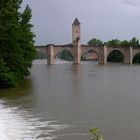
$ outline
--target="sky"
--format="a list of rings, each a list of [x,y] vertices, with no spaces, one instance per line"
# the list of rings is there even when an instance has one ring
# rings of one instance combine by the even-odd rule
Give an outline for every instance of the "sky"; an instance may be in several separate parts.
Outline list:
[[[81,44],[87,44],[88,41],[93,38],[97,38],[103,41],[111,40],[112,39],[129,40],[134,36],[140,39],[140,0],[23,0],[22,8],[26,8],[25,7],[28,3],[32,10],[32,17],[31,22],[34,26],[32,31],[36,34],[35,41],[35,45],[59,44],[72,43],[72,24],[75,18],[77,17],[81,24]]]

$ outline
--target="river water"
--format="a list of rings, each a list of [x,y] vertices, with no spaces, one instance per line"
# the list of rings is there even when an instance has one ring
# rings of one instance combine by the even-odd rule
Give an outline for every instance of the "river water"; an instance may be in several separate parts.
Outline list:
[[[46,61],[43,60],[34,62],[31,71],[31,77],[21,82],[19,87],[15,88],[0,90],[0,140],[90,140],[89,128],[96,127],[100,129],[105,140],[140,140],[140,66],[138,65],[114,64],[100,65],[96,62],[84,62],[80,65],[74,65],[70,63],[59,63],[50,66],[46,65]]]

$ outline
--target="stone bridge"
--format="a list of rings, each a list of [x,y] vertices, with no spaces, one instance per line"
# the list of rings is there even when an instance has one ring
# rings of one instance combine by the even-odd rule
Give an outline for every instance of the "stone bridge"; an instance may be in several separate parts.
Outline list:
[[[123,55],[124,59],[124,63],[128,64],[132,64],[134,58],[136,54],[140,53],[140,48],[124,47],[117,47],[101,46],[97,46],[81,45],[80,42],[80,23],[77,18],[76,18],[72,25],[72,38],[73,42],[72,44],[60,45],[49,44],[45,46],[35,46],[37,51],[44,53],[47,55],[47,63],[50,65],[55,63],[55,58],[58,53],[64,50],[68,52],[72,55],[73,59],[73,64],[80,64],[81,60],[81,57],[86,53],[91,50],[95,52],[97,54],[98,58],[98,63],[101,64],[105,64],[107,63],[107,59],[110,53],[117,50],[118,51]]]

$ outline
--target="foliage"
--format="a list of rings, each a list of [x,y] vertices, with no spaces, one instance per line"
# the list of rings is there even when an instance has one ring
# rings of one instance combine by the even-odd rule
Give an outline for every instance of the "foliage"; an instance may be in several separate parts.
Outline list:
[[[120,41],[120,46],[123,47],[131,47],[130,42],[126,40],[122,40],[124,41]]]
[[[37,52],[37,54],[35,58],[36,59],[47,59],[47,55],[42,52]]]
[[[102,46],[103,44],[103,42],[101,40],[94,38],[90,40],[89,39],[88,45],[97,46]]]
[[[133,37],[130,41],[130,46],[133,47],[140,47],[139,40],[135,37]]]
[[[108,62],[123,62],[124,56],[123,58],[123,54],[122,54],[117,50],[113,50],[115,51],[112,51],[109,55],[107,59]]]
[[[15,85],[16,82],[20,79],[29,74],[29,68],[31,67],[32,61],[35,56],[36,52],[34,47],[33,46],[34,40],[33,42],[34,35],[32,31],[31,32],[32,26],[30,23],[31,15],[31,10],[29,6],[27,5],[25,9],[22,13],[20,11],[19,13],[21,2],[22,4],[22,0],[0,0],[0,50],[1,62],[0,73],[1,77],[0,78],[0,83],[5,83],[4,88],[5,86],[9,87],[9,85]]]
[[[6,65],[3,61],[2,57],[0,55],[0,88],[4,88],[8,86],[9,87],[15,86],[16,84],[16,83],[13,73],[11,72],[10,71],[8,67],[6,67]]]
[[[140,53],[139,53],[135,55],[133,59],[133,63],[140,63]]]
[[[103,42],[95,38],[91,39],[88,43],[88,45],[93,45],[100,46],[102,46],[97,44],[101,44],[98,42],[102,42],[102,45],[113,47],[119,47],[117,48],[122,47],[131,47],[136,48],[140,47],[139,40],[135,37],[132,38],[132,39],[128,41],[129,40],[123,40],[113,39],[106,42]],[[113,51],[110,55],[109,53],[108,60],[106,61],[115,62],[122,62],[123,60],[123,54],[122,54],[118,51]],[[133,62],[136,63],[140,63],[140,54],[138,54],[137,57],[134,57]]]
[[[68,51],[64,50],[61,52],[60,52],[59,56],[61,60],[63,60],[72,61],[73,59],[72,53],[71,55]]]
[[[103,140],[103,138],[99,129],[97,128],[91,128],[90,130],[91,136],[91,140]]]
[[[133,37],[130,41],[126,40],[122,40],[122,41],[117,39],[113,39],[106,42],[102,42],[101,40],[94,38],[90,40],[89,40],[87,44],[89,45],[100,46],[104,45],[112,47],[140,47],[139,40],[135,37]]]
[[[81,57],[81,61],[86,61],[86,58],[83,54]]]
[[[115,39],[111,40],[107,41],[109,42],[103,43],[107,46],[114,47],[119,47],[120,45],[120,41],[118,39]]]

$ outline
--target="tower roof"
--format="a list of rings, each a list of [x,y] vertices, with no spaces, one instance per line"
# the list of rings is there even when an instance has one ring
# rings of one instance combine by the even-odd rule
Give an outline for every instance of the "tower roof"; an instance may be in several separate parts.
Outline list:
[[[80,23],[78,19],[76,17],[73,23],[73,25],[79,25]]]

